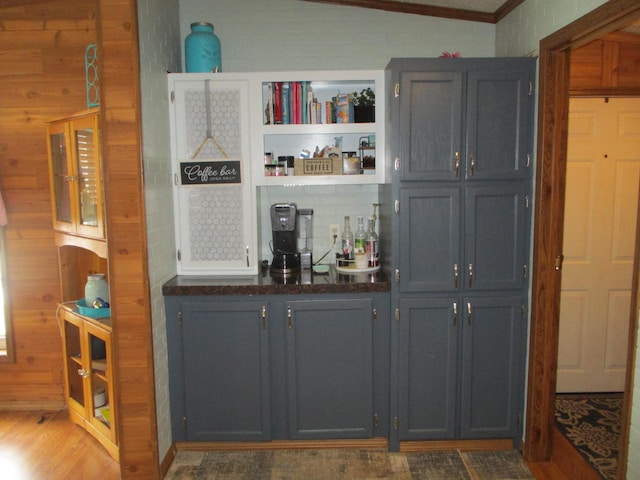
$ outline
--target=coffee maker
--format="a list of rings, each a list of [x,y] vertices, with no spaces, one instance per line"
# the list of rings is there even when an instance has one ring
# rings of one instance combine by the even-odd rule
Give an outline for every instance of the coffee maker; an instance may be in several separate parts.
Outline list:
[[[270,268],[271,273],[277,275],[291,275],[299,273],[300,269],[300,258],[296,246],[296,221],[297,207],[295,203],[278,203],[272,205],[270,211],[272,229],[273,259]]]

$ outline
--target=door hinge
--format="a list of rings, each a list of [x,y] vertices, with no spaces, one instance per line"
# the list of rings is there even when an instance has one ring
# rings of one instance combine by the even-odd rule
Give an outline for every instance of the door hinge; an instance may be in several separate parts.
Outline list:
[[[374,413],[373,418],[373,424],[374,428],[377,428],[379,423],[378,413]]]
[[[398,283],[399,283],[400,279],[400,274],[399,269],[396,269],[395,272],[395,282]]]
[[[396,82],[394,90],[394,94],[395,98],[398,98],[400,94],[400,84]]]
[[[400,312],[399,308],[397,308],[395,309],[394,318],[397,321],[401,320],[400,319]]]
[[[374,308],[372,310],[372,320],[374,324],[377,322],[377,310],[378,309]]]
[[[396,415],[396,417],[394,417],[394,429],[397,430],[399,429],[399,419]]]
[[[177,319],[178,325],[182,325],[182,314],[183,313],[179,312],[177,314]]]
[[[400,159],[399,157],[395,157],[394,160],[394,167],[395,171],[399,171],[400,169]]]
[[[563,258],[563,254],[560,254],[556,256],[555,261],[555,269],[556,271],[560,271],[562,270]]]
[[[178,259],[176,260],[181,261],[181,250],[179,249],[178,248],[176,252],[177,258]]]

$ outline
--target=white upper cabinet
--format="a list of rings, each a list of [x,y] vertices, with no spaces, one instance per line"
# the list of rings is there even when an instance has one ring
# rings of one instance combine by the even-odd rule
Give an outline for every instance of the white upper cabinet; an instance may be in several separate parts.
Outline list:
[[[257,259],[256,216],[255,199],[250,177],[249,81],[238,78],[224,78],[220,75],[192,74],[188,75],[170,75],[172,169],[173,177],[177,270],[179,274],[255,274],[258,270]]]

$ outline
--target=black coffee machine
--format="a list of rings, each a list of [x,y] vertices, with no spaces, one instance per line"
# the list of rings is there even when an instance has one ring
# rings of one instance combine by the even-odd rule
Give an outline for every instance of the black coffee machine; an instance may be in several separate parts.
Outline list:
[[[296,247],[296,219],[297,207],[295,203],[279,203],[271,206],[270,212],[272,228],[273,242],[273,259],[270,268],[270,272],[275,275],[291,275],[299,273],[300,269],[300,257]]]

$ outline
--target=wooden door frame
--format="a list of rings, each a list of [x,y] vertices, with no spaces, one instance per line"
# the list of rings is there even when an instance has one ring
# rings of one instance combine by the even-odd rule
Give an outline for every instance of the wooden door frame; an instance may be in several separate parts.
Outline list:
[[[525,440],[523,450],[525,459],[532,461],[545,461],[551,458],[554,419],[554,406],[557,370],[559,314],[561,274],[555,263],[561,260],[562,251],[568,124],[570,51],[629,24],[640,17],[640,5],[637,0],[612,0],[540,41],[537,153],[532,276],[531,315]],[[635,315],[637,291],[636,271],[634,274],[634,287],[631,314],[625,398],[623,410],[623,428],[619,459],[618,478],[624,478],[628,453],[630,403],[628,397],[635,356],[637,319]],[[636,241],[636,254],[639,247]]]

